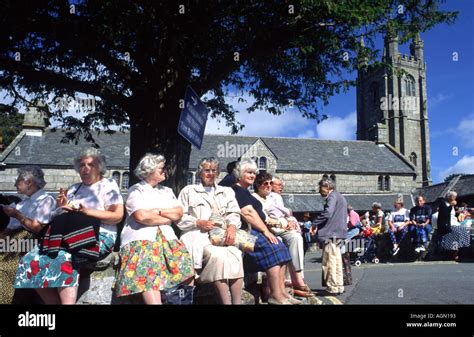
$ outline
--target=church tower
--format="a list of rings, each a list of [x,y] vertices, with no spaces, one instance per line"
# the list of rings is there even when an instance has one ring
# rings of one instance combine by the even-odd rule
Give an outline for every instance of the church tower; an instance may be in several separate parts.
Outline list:
[[[368,140],[389,144],[408,159],[415,168],[417,187],[431,185],[429,134],[427,106],[426,73],[426,67],[423,54],[423,43],[418,32],[410,45],[410,55],[401,55],[398,50],[398,34],[388,32],[384,40],[384,49],[382,66],[368,65],[366,60],[360,60],[357,81],[357,140]],[[360,44],[363,48],[363,39]]]

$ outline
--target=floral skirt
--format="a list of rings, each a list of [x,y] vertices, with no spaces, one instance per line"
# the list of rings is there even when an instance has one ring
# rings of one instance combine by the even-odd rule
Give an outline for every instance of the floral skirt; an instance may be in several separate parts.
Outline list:
[[[64,250],[60,250],[55,258],[40,253],[39,247],[35,247],[21,259],[18,268],[14,285],[15,288],[48,288],[71,287],[77,287],[79,284],[79,272],[72,267],[72,255],[68,252]],[[115,233],[111,233],[99,232],[99,238],[100,258],[103,258],[112,252],[114,247],[116,235]]]
[[[121,264],[116,279],[115,290],[118,297],[154,290],[157,291],[174,287],[194,276],[193,262],[183,243],[178,240],[168,241],[159,233],[154,241],[141,240],[132,242],[123,247],[120,251]]]

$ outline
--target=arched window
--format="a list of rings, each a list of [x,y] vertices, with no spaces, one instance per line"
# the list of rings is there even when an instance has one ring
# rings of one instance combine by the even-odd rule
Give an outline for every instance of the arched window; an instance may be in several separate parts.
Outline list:
[[[187,177],[187,185],[189,185],[193,184],[193,174],[192,172],[188,172]]]
[[[410,156],[409,157],[410,162],[412,162],[414,166],[417,166],[417,157],[416,153],[412,152]]]
[[[330,178],[333,182],[336,187],[336,175],[335,174],[331,174],[330,177]]]
[[[321,177],[324,179],[328,179],[328,175],[326,174],[325,174]]]
[[[411,97],[416,96],[415,86],[415,82],[414,78],[410,75],[409,75],[404,78],[404,82],[405,96],[409,96]]]
[[[129,187],[129,172],[124,172],[122,176],[122,181],[121,188],[124,189],[128,189]]]
[[[383,183],[383,176],[379,176],[378,179],[378,189],[379,191],[383,191],[384,188]]]
[[[259,170],[266,170],[267,168],[267,158],[265,157],[260,157],[258,162],[258,166]]]
[[[390,176],[385,176],[385,190],[389,191],[391,187],[390,186]]]
[[[116,171],[115,170],[112,174],[112,179],[114,179],[119,187],[120,185],[120,172]]]

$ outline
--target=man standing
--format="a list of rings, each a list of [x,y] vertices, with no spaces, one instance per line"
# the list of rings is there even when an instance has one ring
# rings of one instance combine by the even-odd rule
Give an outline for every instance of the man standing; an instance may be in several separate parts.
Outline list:
[[[326,198],[323,212],[314,220],[311,229],[312,235],[317,231],[317,239],[323,245],[322,266],[322,279],[327,291],[331,295],[338,295],[344,293],[342,260],[340,248],[341,241],[345,239],[347,235],[347,201],[340,193],[334,190],[334,182],[330,179],[322,179],[319,183],[319,193]]]

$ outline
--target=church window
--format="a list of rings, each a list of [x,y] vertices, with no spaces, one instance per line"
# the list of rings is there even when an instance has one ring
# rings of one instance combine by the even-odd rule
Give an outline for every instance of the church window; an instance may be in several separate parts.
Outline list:
[[[412,152],[410,156],[409,157],[411,164],[412,162],[414,166],[417,166],[417,157],[416,153]]]
[[[117,185],[120,186],[120,172],[116,171],[115,170],[112,174],[112,179],[116,181]]]
[[[379,191],[383,191],[383,176],[379,176],[378,179],[378,189]]]
[[[409,96],[411,97],[416,96],[415,86],[415,82],[414,78],[410,75],[408,75],[404,80],[405,92],[405,96]]]
[[[121,188],[124,189],[128,189],[129,187],[129,172],[124,172],[122,177],[122,181]]]
[[[260,157],[258,162],[258,166],[259,170],[266,170],[267,168],[267,158],[265,157]]]
[[[385,183],[384,187],[386,191],[389,191],[391,187],[390,184],[390,176],[385,176]]]
[[[327,174],[325,174],[321,177],[324,179],[328,179],[329,178]]]

